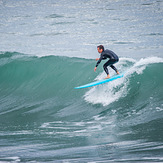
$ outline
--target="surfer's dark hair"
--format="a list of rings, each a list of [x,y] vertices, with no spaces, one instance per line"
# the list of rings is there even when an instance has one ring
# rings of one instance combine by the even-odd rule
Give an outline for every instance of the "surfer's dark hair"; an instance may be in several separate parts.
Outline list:
[[[104,52],[104,46],[103,45],[99,45],[98,47],[97,45],[97,48],[102,49]]]

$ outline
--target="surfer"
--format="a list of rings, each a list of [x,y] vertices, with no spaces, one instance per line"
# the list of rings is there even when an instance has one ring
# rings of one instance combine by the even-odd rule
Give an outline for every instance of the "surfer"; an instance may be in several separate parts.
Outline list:
[[[104,47],[103,45],[99,45],[98,47],[97,45],[97,51],[101,54],[100,57],[101,58],[96,58],[96,61],[98,61],[94,69],[95,72],[96,70],[98,65],[100,64],[101,60],[103,60],[109,58],[109,59],[103,66],[105,73],[106,71],[107,77],[104,79],[110,78],[109,72],[107,67],[109,66],[114,70],[115,70],[117,74],[120,74],[116,68],[113,64],[117,63],[119,60],[118,56],[112,51],[107,49],[105,50],[104,51]]]

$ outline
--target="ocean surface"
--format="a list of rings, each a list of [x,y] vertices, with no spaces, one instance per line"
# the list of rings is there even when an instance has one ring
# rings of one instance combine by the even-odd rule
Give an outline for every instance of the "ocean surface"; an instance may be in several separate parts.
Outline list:
[[[13,162],[32,162],[80,163],[136,162],[163,162],[163,58],[163,0],[157,0],[62,0],[58,1],[54,0],[0,0],[0,162],[4,163]],[[76,90],[75,87],[94,81],[102,79],[106,76],[102,67],[105,61],[102,61],[94,73],[94,69],[96,62],[95,58],[100,57],[96,49],[99,44],[104,45],[106,49],[110,49],[118,55],[120,59],[116,66],[120,73],[124,73],[124,77],[108,83],[85,89]],[[109,67],[110,74],[112,77],[116,73]]]

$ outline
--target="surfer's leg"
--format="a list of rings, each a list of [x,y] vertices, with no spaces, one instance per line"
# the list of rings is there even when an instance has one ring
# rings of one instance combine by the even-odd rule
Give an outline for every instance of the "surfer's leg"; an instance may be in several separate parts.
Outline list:
[[[103,66],[104,70],[108,76],[109,73],[106,62]]]
[[[112,64],[114,64],[118,62],[118,60],[113,60],[111,65],[109,66],[114,70],[115,70],[117,74],[120,74],[116,67]]]
[[[109,74],[108,69],[107,67],[110,66],[111,68],[115,70],[116,69],[113,65],[115,62],[116,64],[115,60],[108,60],[103,66],[104,69],[107,75]],[[114,68],[115,68],[115,69],[114,69]]]
[[[110,60],[106,62],[103,66],[105,73],[106,71],[107,77],[104,79],[110,78],[109,72],[107,66],[111,65],[110,64]]]
[[[109,66],[114,70],[115,70],[117,74],[119,74],[118,70],[116,68],[113,64],[115,64],[115,63],[119,61],[117,60],[110,59],[112,60],[108,60],[103,66],[105,73],[106,71],[107,77],[105,78],[110,78],[109,72],[107,67]]]
[[[111,68],[116,71],[117,74],[121,74],[119,72],[114,65],[110,65]]]

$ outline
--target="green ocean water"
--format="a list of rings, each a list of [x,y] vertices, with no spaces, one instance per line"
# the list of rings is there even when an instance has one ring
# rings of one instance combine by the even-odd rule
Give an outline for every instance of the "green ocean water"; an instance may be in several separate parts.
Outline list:
[[[162,29],[163,11],[163,1],[158,0],[60,0],[0,0],[0,162],[5,163],[25,162],[86,163],[94,163],[123,162],[127,163],[136,162],[163,162],[163,78],[162,74],[163,66],[163,33]],[[103,70],[104,61],[101,62],[96,72],[93,71],[96,64],[95,58],[99,57],[97,50],[97,46],[101,44],[106,48],[115,52],[119,56],[120,60],[115,66],[121,73],[124,73],[124,77],[108,83],[86,89],[76,90],[75,87],[89,83],[94,81],[103,79],[106,75]],[[114,76],[115,72],[109,68],[110,75]]]
[[[163,67],[163,59],[158,57],[151,57],[138,60],[127,58],[121,58],[117,65],[125,74],[123,78],[98,86],[86,89],[76,90],[73,87],[106,77],[102,71],[102,67],[99,66],[97,73],[93,72],[95,61],[91,59],[72,58],[56,56],[38,57],[28,56],[14,52],[1,52],[0,57],[0,145],[0,161],[5,162],[99,162],[156,162],[162,162],[163,142],[163,132],[162,128],[163,122],[163,81],[163,76],[161,75]],[[110,70],[111,75],[114,75],[114,71]]]

